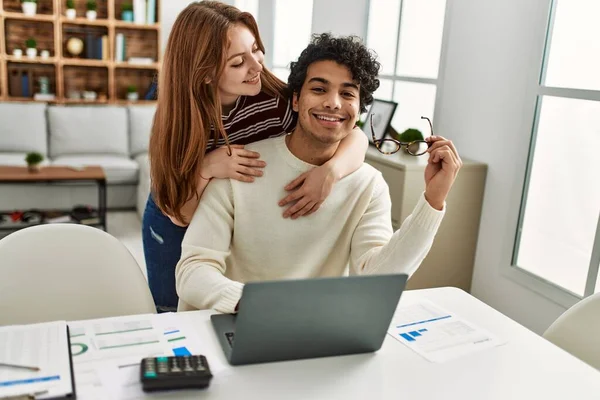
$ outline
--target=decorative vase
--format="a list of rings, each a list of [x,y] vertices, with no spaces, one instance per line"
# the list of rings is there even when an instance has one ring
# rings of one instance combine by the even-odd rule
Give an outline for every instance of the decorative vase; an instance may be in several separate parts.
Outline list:
[[[36,15],[37,7],[37,3],[31,2],[23,2],[22,5],[22,10],[24,14],[28,16],[32,16]]]
[[[128,11],[123,11],[121,14],[121,19],[124,21],[133,22],[133,16],[134,18],[133,11],[127,10]]]
[[[66,12],[66,18],[70,20],[72,20],[76,18],[76,10],[74,9],[67,9]]]
[[[139,96],[137,92],[128,92],[127,95],[127,100],[132,101],[137,101],[139,98]]]
[[[91,21],[96,20],[97,16],[97,12],[92,10],[88,10],[87,12],[86,10],[86,18]]]
[[[28,171],[32,173],[38,173],[40,170],[40,165],[38,164],[29,164],[28,167]]]
[[[26,49],[26,53],[28,57],[28,58],[32,59],[36,58],[37,54],[37,49],[35,48],[28,48]]]
[[[48,50],[43,50],[40,52],[40,56],[43,60],[47,60],[49,58],[50,54]]]
[[[13,56],[20,59],[22,57],[23,53],[22,49],[21,49],[15,48],[17,49],[13,49]]]

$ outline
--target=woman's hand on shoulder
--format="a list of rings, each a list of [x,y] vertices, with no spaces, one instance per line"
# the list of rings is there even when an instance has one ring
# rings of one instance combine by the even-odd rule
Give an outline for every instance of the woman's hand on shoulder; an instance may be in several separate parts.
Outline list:
[[[336,174],[328,164],[324,164],[302,174],[284,188],[291,193],[279,202],[280,207],[293,203],[284,212],[283,217],[295,219],[301,216],[307,216],[317,211],[325,200],[329,195],[336,181]]]
[[[221,147],[207,154],[204,158],[201,174],[202,178],[206,179],[217,178],[229,178],[238,180],[244,182],[253,182],[255,177],[259,177],[263,175],[262,169],[266,166],[265,162],[259,159],[260,155],[259,153],[245,149],[243,145],[231,145],[231,155],[227,146]]]

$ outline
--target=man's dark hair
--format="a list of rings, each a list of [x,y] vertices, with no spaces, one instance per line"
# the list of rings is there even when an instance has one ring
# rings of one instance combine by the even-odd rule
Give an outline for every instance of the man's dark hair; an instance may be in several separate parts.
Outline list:
[[[290,97],[294,93],[299,94],[306,78],[308,67],[314,62],[330,60],[346,67],[350,70],[354,81],[358,82],[360,86],[360,113],[366,112],[366,106],[372,103],[374,91],[379,87],[380,82],[377,78],[380,67],[380,63],[376,59],[376,55],[367,49],[360,38],[353,36],[342,37],[336,38],[327,33],[313,35],[311,42],[301,54],[296,62],[291,62],[291,70],[288,80],[288,88]]]

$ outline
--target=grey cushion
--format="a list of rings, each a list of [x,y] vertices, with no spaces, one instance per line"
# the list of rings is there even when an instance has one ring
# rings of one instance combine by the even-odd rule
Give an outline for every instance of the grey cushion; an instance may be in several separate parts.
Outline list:
[[[49,106],[48,111],[50,138],[50,153],[52,157],[68,155],[93,154],[108,154],[128,156],[128,150],[129,144],[127,128],[127,111],[125,107],[111,106]]]
[[[0,152],[0,166],[27,166],[25,159],[27,153],[10,153]],[[50,163],[46,157],[40,164],[40,166],[48,165]]]
[[[138,183],[138,172],[139,170],[138,163],[126,157],[111,155],[82,154],[80,155],[64,156],[58,157],[52,160],[52,165],[69,166],[101,166],[104,170],[108,184]]]
[[[46,104],[26,103],[0,103],[0,152],[37,152],[47,155],[47,139],[46,118],[45,114],[46,108]]]
[[[129,109],[130,137],[130,151],[132,156],[135,156],[141,153],[146,153],[148,150],[149,140],[154,116],[156,109],[156,105],[142,106],[130,106]]]

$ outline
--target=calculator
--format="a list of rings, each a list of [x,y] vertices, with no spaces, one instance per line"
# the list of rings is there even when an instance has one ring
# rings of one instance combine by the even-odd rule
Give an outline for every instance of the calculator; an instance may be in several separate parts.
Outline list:
[[[144,358],[141,362],[140,375],[143,391],[152,391],[182,389],[187,388],[205,388],[209,385],[212,375],[206,358],[201,355],[188,355],[184,356],[167,356]]]

